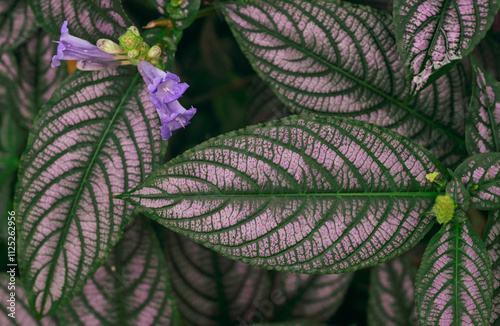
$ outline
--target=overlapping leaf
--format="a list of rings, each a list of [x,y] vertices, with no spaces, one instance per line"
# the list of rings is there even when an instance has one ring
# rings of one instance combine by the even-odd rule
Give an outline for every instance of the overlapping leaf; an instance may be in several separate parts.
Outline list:
[[[241,3],[234,2],[222,7],[225,16],[240,46],[254,68],[270,86],[282,101],[296,113],[305,113],[351,117],[384,126],[412,138],[447,164],[454,164],[464,155],[465,103],[463,77],[456,69],[439,80],[408,103],[409,87],[397,49],[391,15],[366,7],[361,7],[338,1],[275,0],[271,1],[248,0]]]
[[[471,202],[470,207],[478,209],[500,209],[500,153],[497,152],[493,153],[489,153],[479,154],[467,159],[457,168],[455,172],[467,190],[468,189],[471,193]]]
[[[0,53],[14,48],[24,42],[36,28],[34,16],[33,12],[28,4],[28,0],[4,0],[0,2]]]
[[[164,247],[168,267],[171,277],[172,285],[180,315],[185,325],[198,325],[203,326],[236,324],[241,325],[262,321],[269,316],[263,316],[259,311],[262,305],[267,309],[267,297],[268,291],[266,282],[267,271],[255,268],[242,263],[229,260],[191,241],[172,232],[168,232]],[[260,314],[260,319],[256,317]]]
[[[104,261],[115,243],[119,240],[123,226],[131,219],[132,207],[119,200],[112,199],[112,195],[131,189],[150,173],[154,165],[159,163],[160,139],[156,110],[148,100],[149,96],[136,70],[120,69],[118,71],[78,72],[71,75],[42,109],[32,130],[25,154],[22,159],[16,193],[16,211],[18,218],[18,247],[21,272],[31,306],[41,315],[52,313],[71,300],[74,295],[83,288],[87,280]]]
[[[314,275],[276,272],[275,275],[274,284],[270,296],[271,301],[274,305],[274,315],[272,319],[277,321],[284,320],[292,320],[314,322],[326,322],[333,316],[342,303],[345,295],[353,277],[353,273],[321,275]]]
[[[53,316],[49,316],[37,321],[30,310],[27,299],[19,278],[15,277],[13,282],[11,282],[9,274],[3,272],[0,278],[0,296],[3,302],[0,306],[0,325],[5,326],[33,326],[37,325],[48,326],[55,326],[59,324]],[[10,293],[15,293],[14,297],[15,301],[14,309],[12,309],[9,301],[10,297]]]
[[[468,152],[472,155],[483,153],[500,151],[500,83],[496,81],[493,77],[472,61],[473,75],[473,87],[472,98],[467,116],[466,131],[466,141]]]
[[[417,273],[416,292],[416,297],[419,325],[488,325],[491,310],[492,288],[493,284],[491,274],[490,262],[485,246],[468,221],[459,224],[452,222],[443,227],[432,239],[427,248],[420,268]]]
[[[368,324],[371,326],[379,325],[384,326],[416,325],[416,313],[414,299],[414,286],[416,270],[411,264],[407,257],[399,257],[388,262],[376,266],[371,272],[370,285],[370,292],[368,310]]]
[[[497,63],[500,58],[500,43],[498,39],[492,34],[487,34],[485,38],[479,43],[473,51],[471,56],[475,58],[479,65],[484,68],[486,72],[493,76],[496,80],[500,80],[500,65]]]
[[[370,124],[351,120],[327,119],[310,116],[295,116],[275,122],[255,126],[211,140],[171,161],[159,169],[137,188],[122,196],[163,225],[231,258],[270,269],[308,273],[318,272],[327,273],[351,271],[389,259],[412,247],[430,227],[433,219],[422,214],[432,205],[437,194],[425,177],[427,173],[436,171],[446,173],[436,159],[425,150],[403,137]]]
[[[137,218],[126,229],[121,240],[116,246],[104,265],[100,267],[92,278],[88,280],[81,294],[73,299],[70,304],[59,312],[58,316],[63,325],[139,325],[143,326],[152,325],[178,325],[177,310],[175,306],[165,262],[162,251],[155,234],[148,221]]]
[[[500,4],[497,0],[473,1],[441,0],[394,0],[394,18],[399,51],[414,92],[419,90],[448,71],[453,65],[472,52],[474,48],[486,34],[494,19]]]
[[[64,21],[68,21],[68,26],[71,34],[95,44],[97,40],[102,38],[111,39],[117,42],[117,37],[125,32],[127,27],[133,24],[127,17],[121,6],[121,1],[117,0],[87,0],[83,1],[77,0],[29,0],[34,11],[37,23],[47,31],[55,36],[59,36],[61,27]]]
[[[484,242],[490,258],[492,266],[493,280],[493,293],[492,306],[491,325],[500,325],[500,210],[489,211],[487,226],[484,235]]]

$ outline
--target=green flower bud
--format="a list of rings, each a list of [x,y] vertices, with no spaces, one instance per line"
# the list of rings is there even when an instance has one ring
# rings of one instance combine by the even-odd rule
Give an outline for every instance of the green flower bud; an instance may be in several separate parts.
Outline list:
[[[441,195],[437,196],[435,204],[433,208],[433,211],[437,218],[437,222],[441,224],[445,224],[449,222],[453,218],[455,206],[453,201],[450,195]]]
[[[137,28],[134,26],[130,26],[126,33],[119,37],[120,45],[123,48],[129,51],[134,49],[139,46],[140,46],[143,41],[143,39],[140,35]]]

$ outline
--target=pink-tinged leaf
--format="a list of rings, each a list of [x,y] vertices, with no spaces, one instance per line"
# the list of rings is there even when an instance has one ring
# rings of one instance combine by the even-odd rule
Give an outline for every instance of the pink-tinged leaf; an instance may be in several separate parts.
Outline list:
[[[138,325],[142,326],[155,325],[169,326],[178,324],[177,310],[174,301],[164,257],[154,231],[147,220],[135,218],[133,222],[126,227],[122,238],[107,259],[104,265],[100,267],[92,278],[88,280],[81,294],[75,297],[68,306],[57,313],[62,325],[80,325],[85,326],[96,325]]]
[[[275,272],[274,277],[273,288],[270,294],[270,302],[274,304],[273,309],[274,315],[271,320],[289,320],[315,322],[327,322],[335,313],[340,306],[349,287],[353,277],[353,273],[319,275],[315,275]]]
[[[2,299],[2,303],[0,306],[0,325],[5,326],[55,326],[59,325],[56,318],[50,316],[43,318],[38,322],[30,310],[26,296],[20,280],[18,277],[11,278],[8,273],[2,272],[0,279],[0,298]],[[11,298],[11,293],[14,293],[14,302]],[[12,301],[15,305],[10,305]]]
[[[484,242],[490,258],[491,262],[493,277],[493,286],[492,313],[490,323],[496,326],[500,325],[500,210],[489,211],[487,226],[484,235]]]
[[[407,256],[401,256],[397,258],[385,263],[377,265],[371,272],[369,301],[368,310],[368,325],[373,326],[388,326],[417,325],[416,309],[414,299],[414,288],[416,268],[412,266]]]
[[[500,40],[490,31],[481,42],[476,46],[474,50],[468,58],[474,58],[479,66],[483,68],[488,73],[496,79],[494,80],[500,80],[500,65],[497,64],[498,59],[500,56]],[[466,71],[467,79],[471,81],[471,82],[467,82],[467,86],[472,87],[472,72],[472,68],[470,60],[463,60],[462,62]]]
[[[442,227],[440,231],[432,238],[425,252],[421,266],[418,271],[416,285],[416,303],[419,321],[419,325],[488,325],[490,317],[493,284],[489,257],[483,242],[475,232],[467,220],[463,223],[457,223],[451,222]]]
[[[469,208],[470,202],[470,194],[468,190],[462,183],[459,177],[453,172],[450,169],[449,172],[452,179],[447,183],[446,188],[446,194],[450,195],[455,206],[456,206],[465,212]]]
[[[250,91],[248,107],[247,109],[249,118],[248,117],[249,124],[256,124],[280,119],[290,115],[289,111],[268,86],[259,78],[259,79],[250,85]]]
[[[164,245],[165,254],[173,290],[180,315],[185,325],[209,326],[214,325],[243,325],[263,321],[265,317],[260,311],[268,307],[267,292],[267,271],[225,258],[191,241],[172,232],[168,231]]]
[[[66,304],[83,288],[89,278],[104,261],[121,236],[122,229],[130,220],[133,207],[111,197],[134,187],[146,177],[159,162],[160,140],[159,123],[156,110],[149,100],[149,95],[136,69],[120,69],[99,72],[75,72],[58,88],[51,99],[41,110],[32,129],[26,150],[22,158],[15,198],[16,207],[19,263],[21,274],[31,306],[41,316],[53,313]]]
[[[390,259],[414,246],[430,228],[434,219],[424,214],[433,204],[437,193],[425,174],[438,171],[445,176],[446,172],[438,161],[424,149],[406,138],[376,126],[358,121],[332,118],[328,119],[307,115],[296,116],[248,128],[210,140],[178,157],[157,170],[134,190],[121,196],[163,225],[196,241],[230,258],[261,267],[289,272],[312,273],[337,273],[351,271]]]
[[[394,0],[394,17],[396,32],[396,38],[402,59],[414,93],[422,89],[448,71],[453,65],[469,55],[484,36],[490,27],[499,8],[499,2],[495,0],[474,1],[454,0]]]
[[[464,88],[464,79],[459,69],[454,69],[410,101],[410,88],[397,50],[392,19],[389,14],[367,7],[355,6],[346,2],[333,1],[281,0],[269,1],[249,0],[241,2],[232,1],[226,5],[221,5],[225,17],[241,48],[260,77],[266,81],[283,103],[295,113],[304,113],[326,116],[349,117],[380,125],[412,138],[448,165],[455,164],[465,153],[464,139],[466,103]]]
[[[467,116],[466,131],[466,141],[468,152],[472,155],[490,152],[500,152],[500,83],[496,81],[493,77],[481,68],[472,59],[473,77],[473,85],[472,98]]]
[[[500,209],[500,153],[496,152],[497,153],[488,153],[476,155],[466,160],[460,165],[457,168],[455,172],[465,187],[471,194],[470,196],[471,200],[470,207],[477,209]]]
[[[6,51],[13,49],[24,42],[36,29],[35,18],[32,9],[28,4],[28,0],[2,0],[0,3],[0,53]]]
[[[119,36],[125,33],[127,27],[133,25],[126,15],[122,8],[120,0],[87,0],[83,1],[77,0],[30,0],[38,24],[54,36],[60,36],[61,32],[61,27],[64,21],[68,21],[68,27],[72,35],[86,40],[94,44],[101,38],[111,39],[116,42]]]

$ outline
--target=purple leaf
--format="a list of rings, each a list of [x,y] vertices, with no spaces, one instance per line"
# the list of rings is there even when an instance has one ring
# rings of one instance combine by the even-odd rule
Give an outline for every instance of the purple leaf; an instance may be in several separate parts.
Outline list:
[[[349,117],[380,125],[412,138],[448,165],[455,164],[463,155],[465,147],[464,137],[466,102],[463,77],[458,69],[454,69],[423,91],[409,102],[410,90],[397,49],[391,15],[367,7],[355,6],[346,2],[328,1],[285,0],[268,1],[250,0],[242,2],[233,1],[226,5],[221,5],[226,19],[241,48],[260,77],[266,81],[283,103],[295,113],[304,113],[326,116]]]
[[[414,93],[425,87],[428,83],[446,73],[453,65],[472,52],[474,48],[486,34],[492,23],[499,8],[498,0],[489,0],[479,1],[467,0],[463,1],[451,0],[394,0],[394,19],[399,50]]]
[[[137,217],[125,230],[122,238],[107,259],[104,265],[100,267],[92,278],[88,280],[81,294],[75,297],[68,306],[62,309],[58,314],[63,325],[118,325],[122,326],[133,325],[145,326],[150,325],[157,325],[168,326],[177,324],[177,313],[170,285],[164,257],[155,234],[148,221]]]
[[[0,53],[9,50],[13,49],[24,42],[36,29],[36,25],[34,22],[34,16],[33,12],[28,4],[28,0],[1,0],[0,5]]]
[[[416,303],[419,321],[419,325],[487,325],[490,317],[492,293],[493,288],[490,263],[486,249],[482,241],[472,228],[467,219],[465,222],[460,224],[452,222],[445,225],[431,240],[425,252],[421,267],[418,271],[416,285]]]
[[[465,187],[471,194],[471,207],[477,209],[500,209],[500,153],[486,153],[476,155],[466,160],[459,166],[457,168],[455,172]]]
[[[195,325],[206,326],[226,324],[234,324],[243,325],[247,323],[262,321],[264,317],[261,310],[267,308],[267,271],[225,258],[191,241],[172,232],[168,231],[164,246],[167,264],[171,279],[172,288],[175,296],[180,315],[185,325]]]
[[[64,21],[68,21],[68,25],[72,35],[86,40],[94,44],[101,38],[117,40],[120,35],[126,33],[126,28],[132,25],[122,8],[120,0],[87,0],[83,1],[75,0],[32,0],[31,4],[35,13],[35,17],[39,25],[55,36],[60,36],[60,29]]]
[[[369,304],[368,307],[368,325],[373,326],[386,326],[417,325],[416,309],[414,299],[414,288],[416,268],[412,266],[407,256],[401,256],[397,258],[385,263],[378,265],[371,271]]]
[[[423,214],[433,205],[437,193],[425,175],[431,172],[446,173],[440,163],[424,149],[405,138],[379,127],[354,120],[328,119],[310,116],[295,116],[279,121],[251,127],[210,140],[164,165],[134,190],[121,196],[161,224],[229,257],[254,265],[274,270],[307,273],[337,273],[351,271],[392,258],[414,246],[433,224],[433,218]]]
[[[490,321],[491,325],[500,325],[500,210],[489,211],[487,224],[483,239],[491,261],[493,277],[493,296],[492,303],[493,305],[491,319]]]
[[[473,85],[472,98],[467,116],[466,131],[466,140],[468,152],[472,155],[490,152],[500,152],[500,83],[495,80],[491,75],[487,73],[472,60],[473,76]]]
[[[74,73],[60,86],[51,99],[42,109],[32,129],[26,150],[22,158],[15,198],[18,221],[17,229],[20,272],[32,307],[41,316],[53,313],[66,304],[83,288],[89,278],[104,261],[120,237],[122,229],[131,219],[132,207],[120,200],[113,199],[112,196],[133,188],[148,175],[159,161],[160,144],[159,125],[155,108],[149,101],[147,90],[135,69],[120,69],[112,71]]]

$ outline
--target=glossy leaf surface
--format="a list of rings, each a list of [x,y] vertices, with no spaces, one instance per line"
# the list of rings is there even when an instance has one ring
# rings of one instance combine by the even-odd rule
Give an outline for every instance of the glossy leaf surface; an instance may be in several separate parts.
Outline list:
[[[493,295],[492,304],[493,304],[491,317],[490,321],[491,325],[500,325],[500,210],[495,210],[490,212],[489,211],[487,226],[484,235],[484,242],[491,261],[493,277]]]
[[[472,1],[448,0],[394,0],[394,10],[396,37],[401,56],[411,84],[412,90],[416,92],[449,70],[451,66],[467,56],[486,34],[494,19],[499,7],[498,0]]]
[[[125,33],[127,27],[133,24],[127,17],[121,6],[121,1],[117,0],[87,0],[83,1],[77,0],[30,0],[38,24],[48,32],[56,36],[60,36],[61,27],[64,21],[68,21],[68,26],[70,34],[88,41],[95,44],[97,40],[102,38],[111,39],[116,42],[119,36]]]
[[[391,15],[367,7],[355,6],[346,2],[334,1],[279,0],[271,1],[250,0],[242,2],[232,2],[222,7],[226,19],[241,48],[260,77],[266,81],[277,95],[293,112],[320,115],[351,117],[380,125],[414,139],[446,164],[453,164],[458,161],[464,148],[465,110],[464,84],[462,76],[456,69],[443,77],[408,103],[410,91],[396,45]]]
[[[63,325],[119,325],[123,326],[132,325],[166,325],[178,325],[177,313],[169,281],[167,269],[161,248],[155,234],[148,221],[137,217],[126,229],[121,240],[115,247],[103,266],[98,269],[93,277],[89,279],[81,294],[74,298],[69,305],[57,314]]]
[[[0,53],[9,50],[13,49],[24,42],[35,30],[36,26],[34,23],[34,16],[33,12],[28,4],[28,0],[2,0],[0,3]]]
[[[491,152],[500,152],[500,83],[496,81],[493,77],[472,61],[473,77],[473,87],[472,98],[467,116],[466,131],[466,142],[468,151],[470,155]]]
[[[489,153],[479,154],[467,159],[457,168],[455,172],[463,184],[471,193],[471,207],[478,209],[500,209],[500,153],[494,152],[496,153]]]
[[[368,325],[373,326],[387,326],[416,325],[416,314],[414,298],[414,288],[416,269],[411,264],[407,257],[402,256],[387,262],[378,265],[371,271],[369,295],[368,316]]]
[[[492,288],[493,284],[491,274],[490,262],[485,246],[468,221],[461,223],[451,222],[442,227],[440,231],[432,238],[425,252],[422,264],[417,273],[416,292],[416,299],[419,325],[488,325],[491,310]]]
[[[207,326],[225,324],[241,324],[245,321],[250,324],[250,319],[255,318],[259,321],[254,315],[259,314],[258,310],[263,302],[267,300],[268,291],[266,281],[268,272],[239,262],[232,261],[209,250],[184,237],[168,231],[164,245],[165,255],[169,272],[171,276],[172,285],[180,315],[185,325],[194,325]],[[265,316],[260,316],[262,321]]]
[[[426,233],[433,221],[432,217],[422,215],[433,203],[437,193],[424,176],[431,171],[446,173],[437,160],[425,150],[407,139],[376,126],[352,120],[326,119],[310,116],[294,116],[280,121],[251,127],[210,140],[161,167],[136,189],[122,196],[163,225],[231,258],[269,269],[309,273],[315,272],[328,273],[351,271],[389,259],[410,248]]]
[[[119,69],[118,71],[80,72],[73,73],[61,86],[47,104],[43,107],[31,132],[26,151],[22,158],[16,192],[16,211],[18,218],[18,247],[20,271],[32,306],[40,315],[53,314],[60,306],[69,302],[73,296],[83,288],[87,280],[104,261],[115,243],[119,240],[123,226],[129,222],[133,208],[120,200],[113,200],[112,196],[133,188],[148,175],[159,161],[160,142],[159,125],[156,110],[149,101],[149,95],[138,73],[132,69]]]

